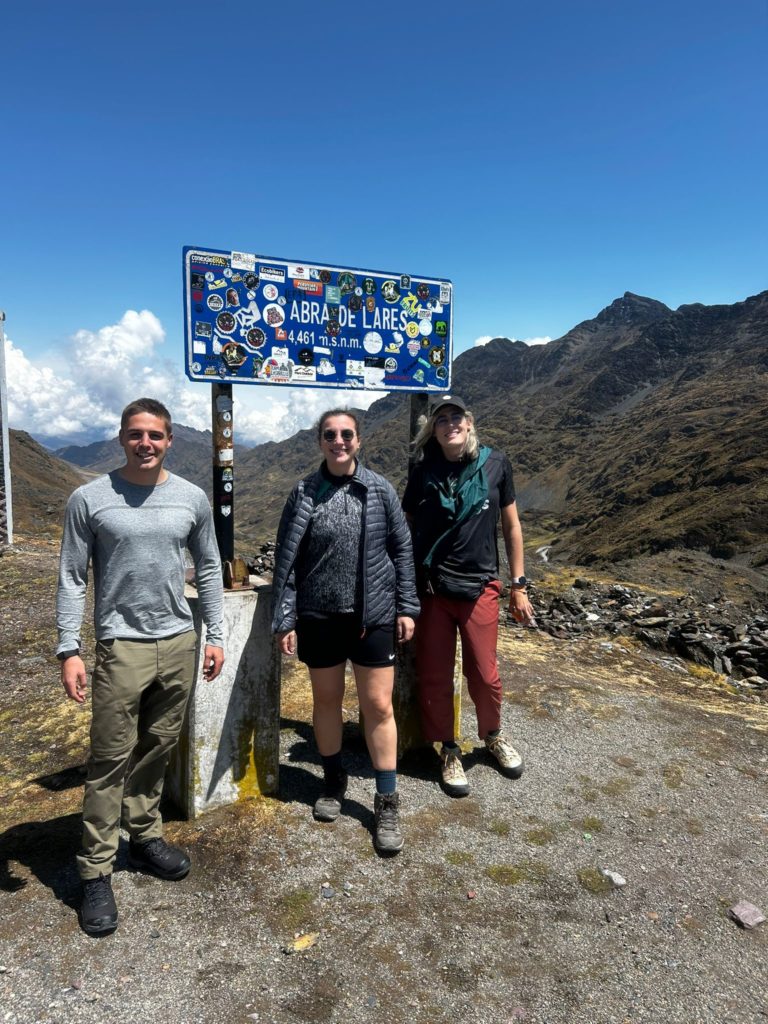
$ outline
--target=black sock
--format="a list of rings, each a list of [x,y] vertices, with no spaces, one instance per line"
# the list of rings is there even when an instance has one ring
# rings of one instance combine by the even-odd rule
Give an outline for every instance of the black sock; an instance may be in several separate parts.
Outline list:
[[[341,748],[337,753],[329,756],[321,755],[323,770],[325,778],[338,778],[343,772],[342,753]]]

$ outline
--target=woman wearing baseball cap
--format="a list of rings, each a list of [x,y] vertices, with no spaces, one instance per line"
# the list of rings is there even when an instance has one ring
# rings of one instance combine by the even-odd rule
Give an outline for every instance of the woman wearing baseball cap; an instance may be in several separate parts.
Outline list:
[[[526,589],[522,532],[516,506],[512,469],[506,454],[479,443],[472,413],[459,396],[446,395],[435,399],[413,445],[416,464],[405,491],[403,506],[412,530],[422,612],[416,633],[418,687],[423,733],[428,742],[441,742],[441,776],[444,789],[451,796],[466,796],[469,790],[454,729],[453,681],[457,632],[461,640],[463,670],[477,715],[478,734],[497,765],[506,776],[517,779],[523,772],[523,759],[503,733],[501,720],[502,688],[497,665],[498,601],[501,591],[496,527],[500,519],[511,576],[510,612],[519,623],[530,626],[534,620]]]

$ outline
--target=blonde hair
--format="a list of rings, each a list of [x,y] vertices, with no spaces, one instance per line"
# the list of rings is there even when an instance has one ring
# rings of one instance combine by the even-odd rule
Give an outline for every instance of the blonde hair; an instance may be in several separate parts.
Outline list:
[[[411,446],[413,461],[417,464],[427,456],[433,454],[433,448],[440,450],[438,442],[434,438],[434,428],[436,420],[446,406],[444,406],[429,416],[421,416],[418,421],[418,432]],[[471,411],[467,409],[462,412],[468,423],[468,431],[467,440],[461,457],[467,461],[471,461],[479,455],[480,443]]]

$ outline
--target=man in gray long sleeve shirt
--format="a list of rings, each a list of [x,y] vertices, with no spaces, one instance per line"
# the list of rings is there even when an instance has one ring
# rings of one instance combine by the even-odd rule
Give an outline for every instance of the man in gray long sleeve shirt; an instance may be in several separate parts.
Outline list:
[[[83,839],[77,862],[83,885],[81,924],[90,935],[106,934],[117,927],[117,911],[111,888],[111,872],[118,846],[120,821],[130,834],[129,864],[167,879],[182,879],[191,867],[187,855],[164,841],[159,805],[169,753],[177,741],[194,675],[196,644],[192,615],[184,597],[185,549],[191,553],[207,636],[203,662],[203,677],[214,680],[223,665],[221,570],[210,507],[201,489],[162,468],[172,437],[171,417],[163,404],[147,398],[130,403],[123,412],[119,438],[127,459],[123,467],[77,489],[68,501],[63,534],[57,602],[58,646],[62,683],[68,696],[83,704],[88,680],[80,652],[80,635],[89,563],[92,567],[95,595],[96,662],[93,674],[91,744],[83,809]]]

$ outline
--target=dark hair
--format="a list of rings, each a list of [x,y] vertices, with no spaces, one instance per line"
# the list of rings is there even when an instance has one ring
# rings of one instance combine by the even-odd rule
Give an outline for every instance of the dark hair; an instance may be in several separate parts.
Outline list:
[[[128,404],[123,410],[121,416],[121,431],[125,429],[128,420],[133,416],[140,413],[146,413],[164,420],[168,436],[172,435],[172,425],[171,416],[167,408],[159,401],[149,398],[140,398]]]
[[[352,410],[340,408],[334,408],[323,413],[318,421],[316,426],[318,442],[322,441],[323,430],[326,422],[329,418],[336,416],[344,416],[352,419],[355,425],[355,431],[359,440],[361,432],[360,425],[360,420],[357,414]]]

